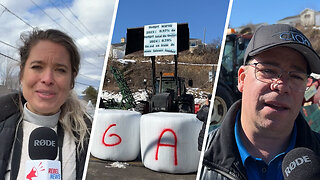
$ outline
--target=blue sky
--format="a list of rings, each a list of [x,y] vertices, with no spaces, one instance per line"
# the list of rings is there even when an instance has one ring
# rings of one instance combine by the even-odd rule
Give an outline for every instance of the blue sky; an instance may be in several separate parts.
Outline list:
[[[120,0],[119,3],[113,36],[112,43],[116,43],[120,42],[121,37],[125,37],[127,28],[141,27],[145,25],[151,24],[168,23],[172,22],[183,23],[189,23],[190,38],[195,38],[204,39],[204,30],[206,29],[205,43],[209,43],[218,38],[222,39],[229,0],[200,0],[196,1],[192,0],[158,0],[154,1],[146,0],[138,0],[134,1],[130,0]]]
[[[120,42],[120,38],[126,36],[126,28],[139,27],[144,25],[151,24],[174,22],[182,23],[189,22],[190,38],[197,38],[204,39],[204,29],[206,29],[206,43],[209,43],[218,38],[222,39],[222,35],[228,7],[228,0],[201,0],[197,1],[191,0],[163,0],[159,1],[141,0],[136,1],[128,0],[120,0],[119,3],[112,43]],[[272,24],[285,17],[297,15],[306,8],[308,8],[320,11],[320,0],[270,0],[266,1],[256,0],[234,0],[230,20],[230,27],[237,27],[251,23],[265,23]]]
[[[315,10],[320,11],[320,0],[270,0],[266,1],[258,0],[233,0],[233,7],[231,12],[230,23],[230,27],[237,27],[251,23],[255,24],[260,23],[265,23],[272,24],[285,17],[297,15],[306,8],[309,8]]]

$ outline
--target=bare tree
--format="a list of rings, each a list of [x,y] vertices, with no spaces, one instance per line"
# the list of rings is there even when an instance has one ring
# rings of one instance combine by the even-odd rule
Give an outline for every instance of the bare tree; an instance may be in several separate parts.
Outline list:
[[[1,84],[7,88],[8,89],[16,89],[16,91],[19,87],[18,67],[18,66],[17,62],[16,62],[4,57],[3,56],[0,60],[0,74]]]

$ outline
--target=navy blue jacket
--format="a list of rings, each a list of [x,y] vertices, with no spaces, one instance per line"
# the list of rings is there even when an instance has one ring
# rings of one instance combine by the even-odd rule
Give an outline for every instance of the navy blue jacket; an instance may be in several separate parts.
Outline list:
[[[200,179],[205,179],[226,180],[230,179],[243,180],[247,179],[246,171],[242,163],[240,155],[236,144],[234,130],[235,122],[237,113],[241,108],[241,99],[232,105],[225,117],[220,128],[217,129],[210,133],[208,137],[208,141],[206,146],[206,150],[203,161],[203,165],[201,171]],[[320,153],[320,137],[319,133],[312,131],[307,123],[300,113],[296,119],[297,131],[296,143],[295,147],[305,147],[313,150],[319,157]]]

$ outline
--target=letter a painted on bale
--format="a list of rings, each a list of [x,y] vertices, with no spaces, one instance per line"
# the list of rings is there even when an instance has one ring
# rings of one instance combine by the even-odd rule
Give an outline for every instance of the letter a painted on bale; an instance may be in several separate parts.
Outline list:
[[[173,147],[174,149],[174,165],[176,166],[178,165],[177,154],[177,137],[175,133],[172,129],[164,129],[160,135],[158,140],[157,147],[156,151],[155,160],[158,160],[158,154],[160,145],[161,146]],[[174,144],[165,144],[161,143],[161,139],[164,133],[167,132],[167,131],[172,133],[174,137]]]

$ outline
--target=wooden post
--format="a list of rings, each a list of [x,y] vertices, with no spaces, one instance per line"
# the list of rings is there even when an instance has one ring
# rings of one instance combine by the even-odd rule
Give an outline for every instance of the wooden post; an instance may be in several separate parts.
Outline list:
[[[152,68],[152,94],[155,95],[156,91],[155,85],[156,81],[156,76],[155,61],[155,56],[151,56]]]

